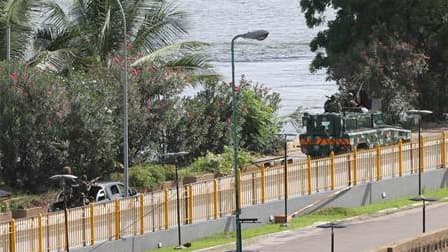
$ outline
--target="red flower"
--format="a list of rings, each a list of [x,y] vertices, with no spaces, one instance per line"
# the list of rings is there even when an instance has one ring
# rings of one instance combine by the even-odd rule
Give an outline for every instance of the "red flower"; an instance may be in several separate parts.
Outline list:
[[[132,68],[131,70],[131,74],[134,76],[138,76],[141,72],[141,70],[136,68]]]
[[[18,77],[18,74],[15,72],[14,72],[9,75],[9,76],[11,80],[16,81],[17,81]]]

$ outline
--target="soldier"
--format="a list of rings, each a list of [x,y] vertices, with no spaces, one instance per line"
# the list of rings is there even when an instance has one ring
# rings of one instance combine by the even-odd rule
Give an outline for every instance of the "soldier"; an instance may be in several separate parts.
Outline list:
[[[333,112],[338,113],[342,111],[342,106],[340,102],[336,99],[335,95],[333,95],[325,102],[324,107],[325,112]]]
[[[64,168],[63,166],[62,173],[63,174],[67,174],[71,175],[72,174],[71,167],[67,166],[65,166]]]
[[[79,182],[79,187],[81,194],[83,194],[85,196],[89,195],[88,194],[88,192],[90,188],[89,182],[86,175],[84,173],[81,177],[80,184]]]

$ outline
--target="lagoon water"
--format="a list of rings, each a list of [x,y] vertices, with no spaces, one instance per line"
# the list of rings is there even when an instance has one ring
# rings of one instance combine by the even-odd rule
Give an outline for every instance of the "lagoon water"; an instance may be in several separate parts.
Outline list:
[[[182,0],[177,2],[179,8],[189,14],[190,25],[189,34],[186,39],[206,42],[211,44],[209,51],[215,71],[222,75],[224,81],[229,81],[231,77],[230,50],[230,40],[237,34],[259,29],[264,29],[271,32],[265,41],[258,41],[238,39],[235,44],[235,71],[237,79],[244,74],[245,78],[264,85],[279,93],[282,100],[279,116],[283,116],[294,112],[297,107],[302,107],[304,111],[317,112],[323,111],[324,97],[337,91],[336,83],[326,81],[325,71],[310,74],[309,67],[314,55],[309,48],[309,43],[319,30],[310,30],[306,25],[304,16],[300,9],[299,0]]]

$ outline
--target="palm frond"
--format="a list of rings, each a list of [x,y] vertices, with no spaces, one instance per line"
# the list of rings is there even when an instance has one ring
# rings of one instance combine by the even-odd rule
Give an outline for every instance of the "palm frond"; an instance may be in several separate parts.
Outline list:
[[[186,14],[176,9],[175,5],[168,3],[160,0],[159,5],[148,5],[144,12],[139,13],[134,19],[142,19],[142,23],[136,22],[134,27],[131,31],[136,32],[132,34],[133,40],[133,47],[141,50],[146,53],[150,53],[168,45],[179,39],[186,34]],[[145,18],[142,18],[143,14]]]
[[[4,13],[5,22],[11,25],[14,24],[22,25],[26,26],[28,24],[30,17],[30,12],[32,8],[31,4],[29,4],[33,1],[25,0],[8,0],[3,11]]]
[[[179,56],[185,55],[188,56],[202,49],[204,47],[209,45],[206,43],[194,41],[188,41],[186,42],[178,42],[164,47],[146,55],[136,60],[131,66],[136,67],[145,64],[150,63],[154,64],[162,62],[166,63],[170,62],[175,62],[175,60],[180,60],[183,58]],[[205,61],[205,57],[200,59]],[[184,63],[188,63],[185,60]],[[199,61],[195,62],[199,64]]]
[[[37,54],[32,57],[27,63],[32,66],[42,69],[58,72],[60,72],[70,67],[73,61],[77,54],[73,52],[71,48],[69,49],[66,48],[53,51],[41,51]]]
[[[53,1],[44,1],[42,5],[42,11],[44,11],[48,15],[45,21],[46,26],[47,25],[52,24],[50,25],[54,27],[61,30],[63,29],[67,29],[70,25],[69,17],[67,15],[60,5]]]
[[[105,16],[103,25],[99,34],[98,43],[101,46],[99,47],[103,47],[107,41],[105,40],[108,38],[108,34],[110,31],[110,21],[111,11],[110,7],[109,7]]]
[[[68,46],[73,39],[80,35],[78,33],[76,30],[69,30],[67,29],[61,30],[53,26],[46,25],[41,28],[37,30],[35,35],[34,42],[33,46],[35,51],[46,50],[52,51],[64,48]]]

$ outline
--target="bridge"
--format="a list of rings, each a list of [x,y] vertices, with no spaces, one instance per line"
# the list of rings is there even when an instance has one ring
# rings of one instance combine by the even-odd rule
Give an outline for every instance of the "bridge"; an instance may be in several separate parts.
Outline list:
[[[287,174],[285,182],[284,166],[280,163],[269,167],[265,164],[241,170],[237,177],[240,181],[241,201],[237,203],[243,208],[287,198],[298,197],[319,192],[337,190],[341,188],[418,173],[420,151],[422,158],[420,162],[421,171],[445,168],[447,151],[446,134],[444,133],[422,137],[411,142],[384,147],[377,146],[377,148],[338,155],[332,154],[328,157],[319,159],[303,158],[289,158],[287,164]],[[107,241],[169,229],[176,226],[176,188],[147,193],[124,199],[101,203],[90,204],[84,207],[68,209],[68,237],[70,249],[94,245]],[[64,249],[66,237],[64,217],[64,212],[54,212],[35,217],[13,220],[6,223],[0,223],[0,251],[10,252],[23,251],[60,251]],[[230,176],[186,185],[180,187],[181,221],[184,225],[231,216],[235,206],[234,187],[234,177]],[[287,183],[286,194],[283,186]],[[421,148],[417,148],[420,140]]]

